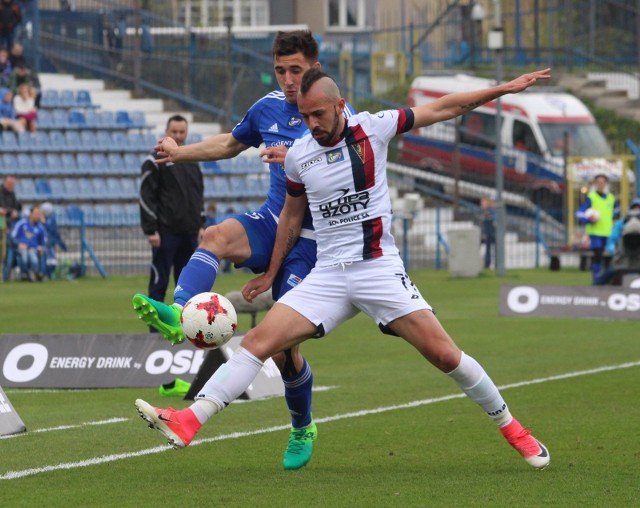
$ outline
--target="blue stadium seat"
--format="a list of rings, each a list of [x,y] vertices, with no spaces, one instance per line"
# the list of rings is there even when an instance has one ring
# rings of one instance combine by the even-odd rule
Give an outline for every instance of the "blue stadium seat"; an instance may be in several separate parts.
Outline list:
[[[65,143],[65,150],[72,152],[78,152],[84,149],[80,134],[78,131],[69,130],[64,133]]]
[[[68,114],[66,110],[62,109],[53,109],[51,115],[52,119],[53,127],[59,129],[66,129],[69,127],[68,118]]]
[[[37,131],[32,134],[33,141],[35,146],[35,150],[41,152],[49,152],[51,148],[50,139],[48,132],[43,131]]]
[[[113,146],[112,136],[110,132],[106,130],[98,130],[96,133],[96,142],[98,150],[107,152],[112,150]]]
[[[16,195],[20,197],[21,200],[32,200],[37,199],[35,184],[32,178],[18,178],[16,186]]]
[[[108,129],[112,129],[117,127],[113,111],[98,111],[98,128]]]
[[[40,178],[35,181],[35,188],[38,199],[52,199],[52,190],[50,184],[48,180],[43,178]]]
[[[130,117],[132,124],[132,128],[137,128],[144,129],[150,127],[147,123],[145,113],[139,110],[135,110],[130,113]]]
[[[51,191],[51,199],[66,199],[66,191],[63,180],[59,178],[52,178],[49,180]]]
[[[30,155],[33,167],[33,171],[36,173],[48,174],[50,171],[48,164],[48,161],[44,153],[34,153]]]
[[[51,113],[48,109],[44,109],[41,107],[38,112],[37,125],[37,129],[47,130],[51,129],[55,127]]]
[[[96,226],[96,220],[94,206],[86,204],[80,206],[84,218],[84,222],[86,226]]]
[[[65,195],[66,199],[72,199],[74,200],[86,198],[92,198],[93,189],[91,187],[91,191],[90,195],[83,195],[83,194],[80,188],[80,182],[88,180],[84,179],[79,179],[67,177],[63,179],[63,182],[65,191]]]
[[[49,152],[58,152],[65,151],[67,144],[64,133],[59,130],[49,130]]]
[[[131,199],[137,198],[139,195],[139,185],[136,178],[121,178],[120,183],[122,191],[122,198]]]
[[[116,112],[115,119],[117,126],[124,129],[128,129],[133,128],[134,125],[127,111],[122,110]]]
[[[122,152],[126,150],[127,142],[127,135],[125,132],[116,130],[111,133],[112,142],[113,144],[113,148],[118,151]]]
[[[4,153],[2,156],[2,165],[5,172],[10,173],[19,173],[20,168],[18,162],[17,156],[12,153]],[[18,193],[17,196],[21,197]]]
[[[60,155],[56,153],[46,153],[46,159],[47,171],[54,174],[58,174],[65,173],[67,170],[63,164],[62,160]],[[74,167],[75,165],[75,159],[74,161]]]
[[[18,143],[20,151],[36,151],[37,149],[33,133],[29,132],[21,132],[17,134]]]
[[[76,106],[76,97],[74,91],[68,89],[64,89],[59,92],[59,103],[61,108],[71,108]]]
[[[94,106],[92,102],[92,98],[90,93],[88,90],[80,89],[82,90],[77,90],[76,95],[75,101],[77,107],[88,108],[93,108]]]
[[[54,89],[47,89],[42,91],[40,102],[40,108],[60,108],[60,99],[58,91]]]
[[[222,169],[218,163],[220,161],[206,161],[202,163],[201,164],[201,169],[204,173],[217,174],[222,173]]]
[[[86,128],[95,129],[99,127],[99,115],[95,109],[89,109],[84,112],[86,124]]]
[[[79,224],[83,218],[83,213],[81,209],[76,205],[68,205],[66,209],[67,219],[69,223],[74,224]]]
[[[81,142],[83,150],[88,151],[97,151],[99,148],[96,133],[92,131],[81,131],[80,134]]]
[[[95,223],[98,226],[111,226],[113,221],[111,213],[111,209],[108,205],[104,204],[97,204],[93,206],[94,211]]]
[[[86,186],[87,191],[91,194],[93,198],[98,199],[105,199],[111,197],[107,188],[106,184],[106,180],[102,178],[94,178],[87,180],[90,186]]]
[[[111,177],[104,180],[106,189],[106,196],[115,198],[119,198],[123,197],[123,188],[121,184],[121,180],[119,178]]]
[[[79,169],[77,163],[76,156],[70,153],[64,153],[60,156],[62,167],[61,173],[66,174],[75,174],[79,173]]]
[[[245,180],[243,177],[237,176],[231,176],[229,179],[230,193],[231,197],[236,198],[240,198],[245,197],[249,195],[247,192]]]
[[[33,162],[30,154],[26,153],[17,153],[17,167],[20,173],[23,174],[35,173],[34,168]]]
[[[228,178],[223,176],[217,176],[213,177],[205,177],[205,196],[208,198],[227,198],[232,197],[231,189]]]
[[[126,168],[123,156],[118,153],[113,153],[109,152],[107,156],[108,165],[109,169],[108,168],[109,173],[114,174],[126,174]]]
[[[124,206],[125,220],[127,225],[131,225],[131,226],[140,224],[140,209],[138,204],[133,204],[129,203]]]
[[[16,152],[20,150],[20,147],[18,143],[18,139],[15,133],[11,131],[4,130],[1,134],[2,144],[2,148],[4,152]]]
[[[69,128],[75,128],[80,129],[87,128],[87,124],[86,120],[85,115],[82,111],[76,110],[71,110],[68,115]]]
[[[145,157],[141,157],[134,153],[125,153],[124,156],[125,168],[127,173],[133,173],[138,174],[141,172],[141,168],[144,158]]]
[[[108,160],[106,156],[102,153],[92,155],[93,167],[93,173],[103,175],[110,173],[110,168]]]
[[[80,152],[76,154],[76,158],[78,173],[83,174],[91,174],[93,171],[93,160],[90,154],[84,152]]]

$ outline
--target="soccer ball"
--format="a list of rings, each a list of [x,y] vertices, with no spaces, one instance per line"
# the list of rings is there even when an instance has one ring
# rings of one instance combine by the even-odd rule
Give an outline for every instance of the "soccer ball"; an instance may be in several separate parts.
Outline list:
[[[585,216],[589,221],[593,223],[597,223],[598,222],[600,218],[600,214],[597,210],[593,208],[590,208],[585,211]]]
[[[230,301],[222,295],[211,292],[206,292],[193,296],[185,305],[182,311],[180,319],[182,330],[188,340],[198,348],[207,349],[216,349],[227,343],[237,331],[237,315],[234,307]]]

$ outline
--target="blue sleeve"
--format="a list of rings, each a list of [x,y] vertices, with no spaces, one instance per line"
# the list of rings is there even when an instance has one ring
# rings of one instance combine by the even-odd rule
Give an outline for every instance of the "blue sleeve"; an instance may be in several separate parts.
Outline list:
[[[263,138],[258,126],[257,121],[260,111],[260,101],[258,101],[249,109],[241,121],[236,125],[232,131],[233,137],[243,144],[258,147],[262,144]]]
[[[589,222],[585,216],[585,213],[587,209],[591,208],[591,201],[589,197],[588,196],[576,212],[576,217],[578,220],[580,225],[585,225]]]

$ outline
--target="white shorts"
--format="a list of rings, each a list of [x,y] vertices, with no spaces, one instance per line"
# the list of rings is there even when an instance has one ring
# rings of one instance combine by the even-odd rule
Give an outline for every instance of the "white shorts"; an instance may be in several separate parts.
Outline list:
[[[361,311],[372,317],[383,330],[389,322],[418,310],[432,310],[406,273],[401,258],[394,256],[385,256],[374,259],[329,267],[314,267],[301,283],[282,296],[278,301],[292,308],[304,316],[318,327],[320,336],[327,334],[343,322],[351,318]]]

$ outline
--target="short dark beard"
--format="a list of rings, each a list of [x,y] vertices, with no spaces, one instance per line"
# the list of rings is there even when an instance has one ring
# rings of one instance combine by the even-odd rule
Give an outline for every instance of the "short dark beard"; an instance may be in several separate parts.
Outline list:
[[[337,138],[338,137],[339,119],[340,121],[338,107],[334,106],[335,119],[334,124],[332,130],[328,134],[323,140],[318,140],[316,137],[316,141],[322,146],[332,146]]]

